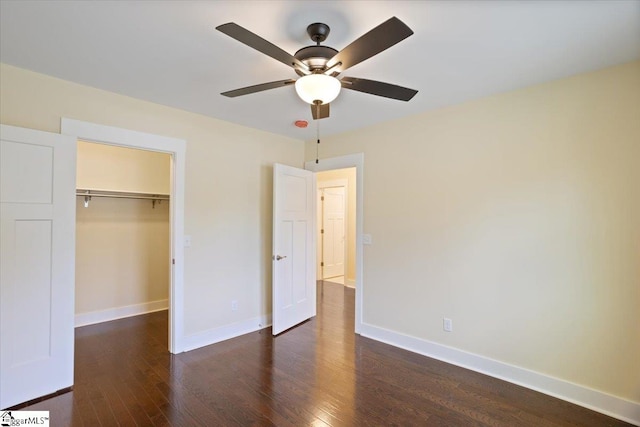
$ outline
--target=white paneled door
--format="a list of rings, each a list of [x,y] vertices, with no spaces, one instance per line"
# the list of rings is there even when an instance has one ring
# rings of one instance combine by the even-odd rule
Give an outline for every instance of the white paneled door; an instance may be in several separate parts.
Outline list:
[[[322,222],[322,260],[323,264],[322,277],[325,279],[344,275],[345,241],[345,187],[327,187],[322,190],[322,201],[323,205],[322,210],[323,215]]]
[[[316,315],[316,281],[315,262],[316,258],[315,227],[315,176],[312,172],[283,165],[274,164],[274,195],[273,236],[273,335],[276,335]]]
[[[76,139],[68,136],[2,125],[0,129],[0,379],[0,408],[5,408],[70,387],[73,383],[74,317],[75,211]]]

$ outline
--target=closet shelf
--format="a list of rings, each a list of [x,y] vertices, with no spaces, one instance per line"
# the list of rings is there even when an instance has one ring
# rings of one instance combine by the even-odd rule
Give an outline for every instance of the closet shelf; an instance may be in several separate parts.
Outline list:
[[[78,188],[76,191],[76,197],[84,197],[85,206],[87,208],[92,197],[121,198],[151,200],[154,208],[156,202],[166,201],[170,201],[170,195],[166,194],[143,193],[139,192],[130,192],[114,191],[100,190],[82,189]]]

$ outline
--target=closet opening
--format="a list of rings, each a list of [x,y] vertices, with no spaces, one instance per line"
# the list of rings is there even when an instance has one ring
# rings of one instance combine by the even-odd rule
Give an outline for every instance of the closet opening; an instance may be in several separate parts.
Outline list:
[[[61,134],[73,136],[76,140],[89,142],[101,145],[137,149],[150,152],[166,154],[170,160],[170,201],[169,205],[170,227],[170,255],[169,312],[168,351],[175,354],[182,352],[184,347],[184,205],[186,144],[185,140],[121,128],[97,124],[63,117],[61,121]],[[68,297],[73,298],[74,294]]]
[[[75,299],[75,326],[79,327],[169,309],[169,299],[171,283],[171,154],[167,153],[90,142],[78,139],[77,146],[76,209],[76,276]]]

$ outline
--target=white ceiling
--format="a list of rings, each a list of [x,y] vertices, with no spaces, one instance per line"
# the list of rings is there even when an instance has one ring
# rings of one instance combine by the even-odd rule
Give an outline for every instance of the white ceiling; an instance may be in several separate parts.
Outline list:
[[[408,103],[345,90],[332,104],[331,117],[321,121],[321,135],[333,134],[416,113],[640,58],[640,1],[236,1],[25,1],[0,0],[0,61],[75,82],[300,139],[313,139],[316,126],[298,130],[293,124],[296,119],[310,120],[310,107],[301,101],[291,86],[231,99],[221,96],[220,92],[260,83],[297,77],[292,69],[214,30],[220,24],[233,21],[293,54],[299,48],[312,44],[305,32],[308,23],[325,22],[332,28],[325,44],[339,49],[394,15],[414,30],[414,35],[378,55],[346,71],[344,75],[382,81],[417,89],[419,93]]]

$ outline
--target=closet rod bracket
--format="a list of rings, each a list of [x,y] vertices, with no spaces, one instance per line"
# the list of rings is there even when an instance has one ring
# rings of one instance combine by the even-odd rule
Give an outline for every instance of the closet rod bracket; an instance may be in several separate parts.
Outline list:
[[[89,190],[87,190],[84,197],[84,206],[86,209],[89,205],[90,200],[91,202],[91,196],[88,194],[90,194]]]

